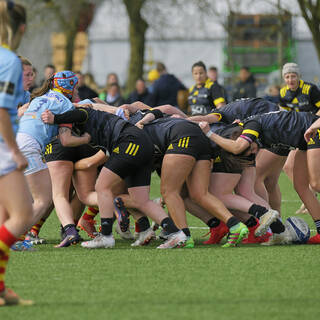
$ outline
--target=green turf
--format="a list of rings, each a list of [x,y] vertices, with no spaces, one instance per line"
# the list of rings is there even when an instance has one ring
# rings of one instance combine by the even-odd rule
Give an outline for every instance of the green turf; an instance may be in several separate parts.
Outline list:
[[[53,249],[53,244],[59,241],[59,233],[57,219],[53,214],[43,228],[42,235],[49,240],[50,244],[39,246],[37,252],[12,252],[9,268],[7,274],[7,283],[23,297],[35,300],[36,304],[30,307],[10,307],[0,308],[0,320],[39,319],[178,319],[258,319],[315,319],[320,317],[318,305],[320,298],[320,293],[318,289],[317,273],[320,264],[319,247],[307,245],[295,246],[263,247],[256,245],[250,245],[224,249],[217,245],[208,247],[201,244],[207,229],[191,229],[196,243],[196,249],[179,249],[159,251],[154,248],[159,242],[143,248],[130,248],[129,243],[117,238],[115,249],[87,250],[77,246],[61,249]],[[282,175],[281,184],[284,216],[293,215],[295,210],[300,206],[298,199],[286,177]],[[190,226],[205,227],[203,223],[188,216]],[[159,180],[154,180],[153,197],[157,196]],[[313,230],[314,228],[310,218],[306,218]]]

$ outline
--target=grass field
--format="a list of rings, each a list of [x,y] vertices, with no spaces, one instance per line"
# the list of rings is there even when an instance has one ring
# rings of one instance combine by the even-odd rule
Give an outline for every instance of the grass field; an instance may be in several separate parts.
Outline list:
[[[242,245],[237,248],[222,249],[220,245],[208,246],[202,245],[203,237],[207,229],[191,229],[196,245],[196,249],[178,249],[163,251],[156,250],[157,241],[144,248],[131,248],[129,243],[117,238],[115,249],[89,250],[76,246],[56,250],[53,245],[59,241],[59,232],[57,219],[53,214],[43,228],[41,235],[50,241],[47,245],[38,246],[36,252],[12,252],[9,268],[7,274],[7,283],[23,297],[35,300],[36,304],[30,307],[6,307],[0,309],[0,320],[38,319],[79,319],[202,319],[235,319],[239,320],[246,319],[268,320],[281,319],[319,319],[320,314],[318,304],[320,300],[319,282],[317,278],[320,262],[319,247],[310,245],[267,247],[256,245]],[[287,178],[281,176],[281,188],[283,196],[283,217],[293,215],[300,203]],[[203,223],[189,216],[189,225],[195,227],[206,227]],[[157,196],[159,182],[155,179],[153,185],[153,197]],[[311,229],[315,229],[311,219],[303,215],[310,225]]]

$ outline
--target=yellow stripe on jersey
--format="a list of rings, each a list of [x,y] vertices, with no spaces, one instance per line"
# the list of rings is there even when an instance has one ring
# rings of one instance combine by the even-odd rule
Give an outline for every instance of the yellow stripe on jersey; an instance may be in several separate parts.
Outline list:
[[[189,93],[190,93],[194,90],[195,86],[194,84],[193,86],[189,88]]]
[[[133,144],[133,145],[129,153],[129,155],[132,155],[133,151],[134,152],[136,145],[137,144]]]
[[[305,81],[301,80],[300,81],[299,87],[302,88],[304,84],[304,82]]]
[[[316,107],[320,108],[320,101],[317,101],[319,102],[315,103]]]
[[[222,115],[219,113],[212,112],[214,113],[210,113],[210,115],[216,115],[218,117],[218,121],[220,121],[222,119]]]
[[[188,148],[188,144],[189,144],[190,137],[187,137],[185,148]]]
[[[8,254],[10,249],[4,242],[0,240],[0,250],[4,252],[6,254]]]
[[[213,101],[215,106],[216,105],[217,105],[226,101],[225,100],[223,97],[219,97],[221,98],[218,98]]]
[[[284,87],[280,90],[280,94],[282,98],[286,95],[287,89],[288,88]]]
[[[134,157],[136,155],[138,151],[140,146],[138,145],[137,145],[135,150],[133,154]]]
[[[186,138],[183,138],[182,145],[183,148],[185,145]]]
[[[131,147],[132,147],[132,143],[130,142],[128,147],[125,152],[126,153],[128,153]]]
[[[45,155],[51,154],[52,152],[52,144],[51,143],[46,146]]]
[[[211,88],[213,84],[212,80],[208,78],[205,83],[205,88],[210,89]]]
[[[280,109],[286,110],[289,111],[292,109],[290,107],[282,106],[280,104]]]
[[[310,85],[304,84],[302,88],[302,93],[308,95],[309,93],[309,91],[311,87]]]
[[[246,134],[245,133],[253,135],[257,138],[259,137],[259,133],[257,131],[249,129],[244,129],[246,130],[243,130],[242,134]]]

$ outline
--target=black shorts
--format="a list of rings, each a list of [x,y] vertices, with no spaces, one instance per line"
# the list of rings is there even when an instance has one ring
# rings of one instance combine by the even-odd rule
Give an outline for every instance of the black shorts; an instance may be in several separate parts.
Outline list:
[[[173,127],[172,127],[169,138],[170,138],[170,143],[166,151],[166,154],[182,154],[189,155],[193,157],[197,160],[211,160],[211,147],[208,139],[203,133],[200,127],[190,122],[179,122]]]
[[[222,173],[237,174],[241,174],[243,170],[244,169],[237,168],[227,169],[227,168],[224,163],[220,156],[218,156],[214,159],[214,163],[211,172],[214,173]]]
[[[314,138],[311,138],[307,144],[307,150],[311,149],[315,149],[320,148],[320,130],[318,130],[317,133]],[[304,150],[306,149],[301,149]]]
[[[110,152],[110,157],[104,166],[122,178],[126,183],[128,188],[133,187],[150,185],[151,180],[153,145],[146,133],[142,130],[134,126],[125,128],[121,133],[119,138],[115,144],[114,144],[112,152]]]
[[[100,150],[87,144],[74,147],[66,147],[61,144],[60,139],[55,138],[46,146],[45,157],[46,162],[57,161],[70,161],[74,163],[82,159],[93,156],[95,154]]]
[[[288,156],[288,155],[290,152],[291,151],[290,148],[286,147],[276,146],[278,147],[265,148],[269,151],[277,155],[282,156]]]

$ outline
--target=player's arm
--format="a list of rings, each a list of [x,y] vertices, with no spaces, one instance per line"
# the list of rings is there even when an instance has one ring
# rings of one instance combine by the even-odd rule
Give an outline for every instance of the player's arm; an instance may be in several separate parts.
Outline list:
[[[75,147],[80,145],[87,144],[90,142],[91,138],[90,134],[86,133],[85,133],[79,137],[77,136],[73,136],[72,133],[71,128],[64,125],[59,128],[59,135],[61,144],[66,147]]]
[[[75,170],[84,170],[88,169],[92,167],[97,167],[103,164],[107,161],[108,157],[106,155],[103,151],[99,150],[97,153],[90,157],[85,158],[77,161],[74,166]]]
[[[206,122],[200,122],[199,125],[202,130],[210,140],[214,141],[215,143],[225,150],[236,155],[241,153],[247,149],[250,145],[250,142],[246,139],[240,136],[237,140],[233,140],[221,137],[210,130],[209,124]]]
[[[188,120],[194,122],[208,122],[209,124],[218,122],[222,119],[222,115],[219,113],[212,113],[205,115],[201,115],[188,117]]]
[[[158,109],[159,110],[163,113],[170,115],[176,115],[180,117],[178,118],[187,118],[187,115],[182,111],[176,107],[175,107],[171,105],[167,104],[168,105],[163,105],[155,107],[154,109]]]
[[[135,124],[135,125],[141,129],[143,129],[144,125],[145,125],[156,119],[163,117],[163,113],[159,110],[158,109],[155,109],[147,111],[146,115],[139,121]]]
[[[14,133],[12,127],[10,119],[10,116],[6,108],[0,108],[0,134],[7,146],[11,152],[13,157],[13,160],[16,162],[18,170],[22,170],[26,168],[28,164],[27,160],[24,157],[20,151],[17,145]]]
[[[50,110],[46,110],[41,114],[41,118],[44,123],[50,124],[54,124],[75,123],[84,123],[87,121],[88,117],[88,112],[84,109],[86,108],[79,108],[60,114],[53,114]]]
[[[319,118],[306,130],[304,134],[304,138],[306,142],[310,142],[308,141],[315,136],[317,132],[320,127],[320,118]]]

